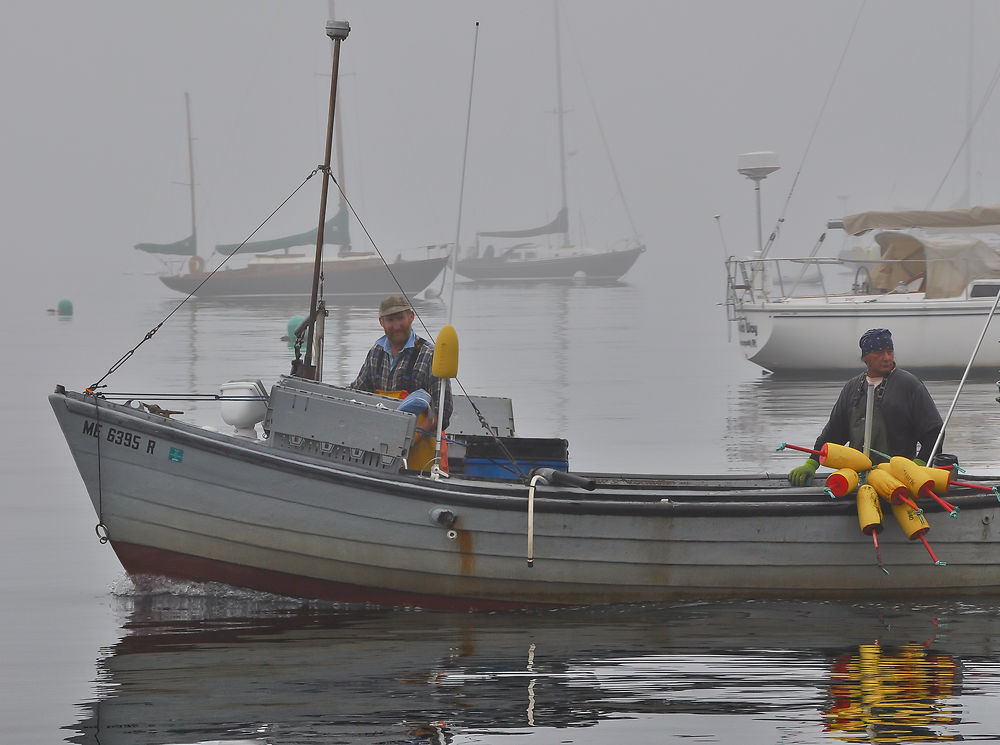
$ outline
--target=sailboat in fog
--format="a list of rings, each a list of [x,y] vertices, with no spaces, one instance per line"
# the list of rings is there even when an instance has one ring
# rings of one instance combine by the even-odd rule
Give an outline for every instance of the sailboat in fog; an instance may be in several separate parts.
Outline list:
[[[582,279],[596,283],[618,281],[631,267],[646,248],[636,237],[624,240],[618,247],[599,252],[573,243],[570,238],[567,199],[567,175],[558,6],[555,2],[555,43],[561,206],[553,219],[540,227],[515,230],[483,231],[477,233],[475,245],[456,260],[456,273],[468,279],[492,282],[505,281],[522,282]],[[483,247],[483,239],[519,240],[528,239],[498,250],[490,243]],[[544,243],[537,239],[549,237]]]
[[[295,234],[264,240],[216,245],[214,251],[224,257],[223,262],[236,254],[253,254],[244,267],[209,270],[198,252],[195,210],[195,184],[189,96],[185,93],[187,125],[192,234],[177,242],[165,244],[139,243],[134,248],[150,253],[191,257],[180,271],[161,274],[159,279],[172,290],[201,297],[309,295],[314,271],[315,255],[313,251],[289,252],[296,247],[316,247],[318,228]],[[429,254],[409,261],[400,255],[389,267],[377,253],[353,251],[351,244],[347,203],[342,197],[336,214],[324,223],[324,245],[338,245],[338,254],[323,258],[324,293],[327,298],[381,297],[404,290],[410,297],[426,289],[445,267],[447,256]],[[338,182],[343,184],[343,159],[338,115],[337,140]]]

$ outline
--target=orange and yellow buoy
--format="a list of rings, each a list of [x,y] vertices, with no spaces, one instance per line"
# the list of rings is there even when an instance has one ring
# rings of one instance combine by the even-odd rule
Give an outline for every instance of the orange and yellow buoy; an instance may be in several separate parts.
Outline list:
[[[859,487],[857,495],[857,505],[859,525],[863,533],[872,536],[878,564],[883,571],[888,573],[883,567],[877,535],[883,530],[883,515],[877,491],[870,484],[864,484]]]
[[[995,486],[989,486],[960,481],[953,479],[953,472],[950,467],[936,467],[926,469],[931,472],[935,482],[934,490],[938,493],[947,493],[948,488],[953,485],[984,491],[991,492],[1000,500],[1000,490]],[[944,480],[943,485],[939,489],[939,483],[941,479],[940,473],[947,474],[947,479]]]
[[[886,499],[893,505],[902,504],[919,513],[923,511],[909,498],[907,487],[886,469],[877,468],[869,471],[867,478],[868,482],[880,496]]]
[[[913,540],[921,540],[933,561],[937,565],[946,565],[936,557],[925,536],[931,527],[922,513],[914,510],[904,503],[895,503],[891,505],[893,513],[908,539]]]
[[[935,476],[929,473],[932,469],[921,466],[909,459],[901,456],[893,456],[890,461],[890,469],[894,476],[906,485],[913,499],[924,497],[930,498],[935,501],[953,517],[957,517],[958,509],[935,493],[934,487],[937,483]]]
[[[869,484],[860,485],[857,496],[858,515],[860,528],[864,534],[869,535],[877,534],[883,530],[883,515],[877,491]]]
[[[817,455],[820,465],[834,469],[849,468],[858,472],[866,471],[872,467],[872,462],[869,457],[860,451],[840,444],[827,442],[819,450],[783,443],[778,449],[779,451],[787,448]]]
[[[826,480],[825,485],[829,492],[835,497],[842,497],[854,491],[859,486],[859,474],[855,470],[848,468],[841,468],[828,476]]]

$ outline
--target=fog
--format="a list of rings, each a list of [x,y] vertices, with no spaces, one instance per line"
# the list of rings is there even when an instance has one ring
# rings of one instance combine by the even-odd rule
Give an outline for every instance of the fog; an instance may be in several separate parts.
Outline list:
[[[599,249],[631,234],[595,119],[596,110],[638,232],[649,249],[627,280],[671,299],[668,308],[693,317],[721,314],[723,253],[747,255],[757,244],[753,185],[735,172],[738,153],[776,150],[783,167],[762,184],[765,233],[783,216],[781,234],[771,256],[807,254],[830,217],[871,209],[927,206],[944,179],[935,207],[952,206],[970,184],[974,202],[993,202],[1000,170],[991,140],[997,106],[989,101],[970,142],[974,158],[970,177],[959,153],[970,113],[980,106],[1000,57],[981,30],[996,28],[1000,7],[992,3],[900,0],[860,2],[581,0],[561,5],[571,224]],[[326,1],[283,3],[237,0],[148,2],[24,0],[6,4],[2,35],[4,114],[2,119],[4,303],[8,310],[52,303],[97,288],[130,302],[127,275],[157,270],[157,259],[133,250],[134,243],[177,241],[190,231],[184,92],[192,97],[200,252],[245,238],[322,160],[332,48],[323,30],[329,11]],[[552,5],[522,0],[340,1],[335,12],[353,28],[342,49],[340,94],[348,197],[381,250],[388,255],[412,246],[455,240],[473,48],[476,62],[461,236],[467,243],[477,230],[523,228],[551,220],[559,206]],[[320,179],[313,179],[257,237],[307,230],[316,220]]]

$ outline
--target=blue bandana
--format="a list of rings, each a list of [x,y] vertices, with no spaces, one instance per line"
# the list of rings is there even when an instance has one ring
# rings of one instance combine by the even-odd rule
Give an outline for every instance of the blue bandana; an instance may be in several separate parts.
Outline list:
[[[862,357],[870,353],[885,350],[893,350],[893,344],[891,334],[888,329],[880,328],[867,330],[860,338],[859,343]]]

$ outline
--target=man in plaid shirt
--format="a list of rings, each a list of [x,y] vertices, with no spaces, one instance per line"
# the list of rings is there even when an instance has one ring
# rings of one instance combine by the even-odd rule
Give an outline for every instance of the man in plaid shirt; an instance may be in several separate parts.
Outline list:
[[[379,310],[379,322],[385,332],[369,351],[356,379],[350,387],[362,391],[398,395],[404,392],[400,397],[421,389],[430,395],[432,402],[432,420],[435,424],[441,384],[445,386],[445,398],[443,416],[443,428],[447,428],[452,410],[452,400],[449,380],[435,377],[431,374],[434,348],[433,343],[417,336],[412,329],[415,314],[408,300],[401,296],[389,296],[381,302]]]

